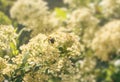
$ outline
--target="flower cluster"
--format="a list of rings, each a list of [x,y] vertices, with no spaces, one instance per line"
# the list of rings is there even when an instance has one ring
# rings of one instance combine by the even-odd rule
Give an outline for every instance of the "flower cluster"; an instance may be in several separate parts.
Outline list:
[[[32,1],[26,0],[19,0],[16,2],[15,3],[11,9],[11,17],[17,19],[19,23],[23,24],[30,29],[34,31],[33,32],[32,35],[34,36],[40,33],[46,33],[44,34],[49,33],[50,33],[58,26],[54,23],[58,20],[52,15],[51,15],[49,11],[48,12],[47,2],[46,2],[43,0],[30,0]]]
[[[97,57],[103,60],[108,60],[110,56],[109,55],[109,54],[114,53],[116,53],[120,48],[120,21],[119,20],[115,20],[113,21],[112,21],[107,24],[100,29],[96,34],[94,39],[93,40],[91,45],[93,50],[95,51]]]
[[[48,36],[43,34],[40,34],[30,40],[30,41],[27,45],[23,45],[21,48],[22,53],[12,60],[19,65],[23,63],[23,59],[26,58],[27,63],[32,67],[38,65],[40,65],[40,70],[38,71],[39,77],[35,77],[36,79],[33,80],[40,79],[41,81],[42,76],[46,76],[45,77],[49,76],[50,79],[49,73],[50,74],[54,75],[54,77],[60,77],[62,78],[61,74],[64,74],[65,70],[66,71],[69,73],[75,72],[71,70],[74,69],[75,69],[73,65],[75,64],[71,61],[74,60],[81,55],[82,50],[83,52],[83,47],[79,42],[79,37],[77,36],[73,33],[56,32],[54,32],[54,33]],[[44,73],[46,72],[47,74]],[[26,75],[26,77],[25,80],[27,77]],[[62,71],[64,72],[61,72]]]
[[[3,56],[2,52],[3,53],[6,53],[3,55],[6,55],[10,54],[11,50],[11,46],[14,45],[16,45],[16,40],[17,36],[16,31],[11,25],[0,25],[0,37],[1,35],[0,42],[0,49],[1,55],[0,56]]]
[[[70,28],[81,37],[84,43],[89,43],[89,42],[92,38],[94,36],[94,32],[95,32],[97,28],[96,27],[99,21],[95,16],[94,18],[92,11],[91,13],[90,9],[86,8],[79,8],[81,9],[77,9],[73,11],[71,15],[69,20],[68,21],[68,28]]]
[[[95,60],[92,57],[87,57],[84,60],[81,61],[81,60],[78,62],[80,66],[79,68],[79,71],[76,71],[79,72],[79,73],[76,75],[77,76],[76,78],[78,78],[78,79],[80,82],[90,81],[90,82],[96,82],[95,79],[96,77],[94,73],[91,72],[95,72],[93,71],[95,67],[96,64]],[[80,72],[79,71],[80,71]]]
[[[10,77],[17,67],[17,65],[10,64],[6,59],[0,57],[0,81],[2,81],[6,78],[2,76],[6,75]]]
[[[6,66],[7,63],[6,60],[0,57],[0,75],[2,70],[3,72],[3,70]]]
[[[37,19],[37,17],[42,17],[48,13],[47,10],[48,9],[46,5],[48,4],[42,0],[30,0],[32,1],[26,0],[19,0],[15,2],[13,8],[12,6],[10,13],[11,11],[11,17],[17,19],[20,23],[27,24],[29,23],[26,23],[30,21],[28,20],[32,21],[33,19]]]
[[[2,72],[4,68],[5,68],[7,63],[6,60],[0,57],[0,81],[2,82],[4,78],[3,79]]]
[[[120,0],[102,0],[100,4],[101,8],[102,8],[102,12],[105,17],[113,17],[120,18]]]

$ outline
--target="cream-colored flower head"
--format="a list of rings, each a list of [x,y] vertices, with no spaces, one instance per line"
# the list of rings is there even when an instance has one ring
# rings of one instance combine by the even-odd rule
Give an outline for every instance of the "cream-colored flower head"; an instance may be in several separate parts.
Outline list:
[[[7,75],[10,77],[12,73],[14,73],[17,68],[17,65],[7,63],[6,66],[7,67],[3,69],[2,74]]]
[[[17,0],[14,4],[10,11],[11,15],[11,17],[17,19],[20,23],[25,24],[29,24],[26,22],[32,21],[34,19],[38,19],[38,17],[42,17],[47,14],[47,9],[48,9],[46,5],[48,4],[42,0]]]
[[[12,64],[9,64],[8,61],[7,61],[4,59],[0,57],[0,75],[3,74],[1,75],[5,75],[5,74],[9,76],[12,74],[10,73],[13,73],[17,66]],[[0,78],[1,78],[1,77],[0,76]]]
[[[68,58],[79,56],[81,51],[83,50],[83,46],[81,45],[80,45],[79,41],[79,37],[72,33],[70,33],[56,32],[48,36],[44,35],[45,34],[40,34],[30,40],[30,41],[27,45],[23,45],[21,48],[23,56],[24,55],[27,53],[30,57],[28,60],[29,63],[33,62],[36,63],[47,61],[49,60],[49,62],[52,61],[58,57],[62,54],[66,55],[67,57],[68,55]]]
[[[101,8],[102,8],[102,12],[105,17],[117,17],[118,18],[119,17],[120,19],[120,0],[102,0],[100,4]]]
[[[0,25],[0,49],[1,53],[3,51],[8,51],[9,53],[10,49],[10,45],[12,44],[16,45],[16,40],[17,36],[16,31],[13,27],[14,26],[8,25]]]
[[[81,36],[84,43],[89,43],[89,39],[90,41],[93,36],[95,31],[96,31],[96,27],[99,21],[98,19],[93,16],[93,14],[90,9],[86,8],[79,8],[81,9],[77,9],[73,11],[70,17],[70,20],[68,20],[68,28],[74,29],[73,30],[74,32],[80,36]]]
[[[70,20],[67,22],[69,23],[71,27],[75,28],[80,27],[78,28],[83,28],[92,27],[90,28],[97,26],[95,25],[99,22],[98,19],[96,19],[93,15],[93,13],[89,10],[91,9],[85,8],[79,8],[81,9],[77,9],[73,11],[70,17]]]
[[[32,32],[32,36],[34,36],[40,33],[46,33],[44,34],[50,33],[58,26],[55,24],[57,20],[52,14],[50,14],[49,10],[48,12],[47,2],[46,2],[43,0],[18,0],[13,6],[10,11],[11,15],[11,17],[17,19],[19,23],[23,24],[24,25],[29,29],[33,30]]]
[[[120,49],[120,21],[118,20],[114,20],[110,22],[101,28],[96,34],[94,39],[93,40],[92,45],[91,43],[92,48],[95,52],[96,56],[102,60],[108,60],[110,56],[110,54],[115,53]]]
[[[4,59],[0,57],[0,75],[3,70],[7,65],[6,66],[7,62],[5,59]]]
[[[0,80],[1,82],[5,79],[4,78],[2,74],[2,71],[6,68],[7,64],[6,66],[7,63],[8,62],[4,59],[0,57]]]
[[[77,70],[77,74],[73,77],[76,78],[77,78],[81,81],[79,82],[84,82],[88,81],[92,82],[96,82],[95,78],[96,76],[93,72],[94,69],[96,65],[96,61],[91,57],[86,56],[83,60],[79,60],[78,63],[80,65],[78,69],[80,70]],[[86,75],[84,77],[84,74],[88,74]]]
[[[79,42],[79,37],[73,33],[67,33],[61,32],[57,31],[59,32],[55,32],[50,35],[46,36],[48,35],[40,34],[36,36],[37,37],[32,38],[28,44],[24,45],[20,48],[22,52],[22,53],[12,60],[19,65],[19,64],[23,63],[23,60],[26,56],[26,60],[29,66],[40,65],[41,67],[39,71],[38,70],[39,77],[36,78],[38,78],[42,77],[42,74],[46,76],[44,72],[46,70],[48,70],[48,72],[56,76],[60,76],[61,75],[57,73],[61,71],[68,70],[71,74],[71,70],[69,70],[75,68],[71,65],[73,64],[71,60],[72,59],[74,59],[80,56],[81,56],[81,54],[83,47]],[[73,70],[72,72],[74,72]]]

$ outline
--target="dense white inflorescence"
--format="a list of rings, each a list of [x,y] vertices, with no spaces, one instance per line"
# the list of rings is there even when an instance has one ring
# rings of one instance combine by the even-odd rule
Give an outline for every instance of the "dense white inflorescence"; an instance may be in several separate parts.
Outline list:
[[[1,52],[1,55],[0,56],[2,55],[3,57],[4,51],[6,55],[10,54],[11,51],[11,45],[15,45],[15,47],[17,42],[16,41],[17,36],[19,36],[16,34],[16,30],[13,28],[13,26],[10,25],[0,25],[0,36],[2,37],[0,38],[0,52]],[[2,54],[3,53],[3,54]]]
[[[102,0],[100,4],[101,8],[102,8],[102,12],[105,17],[111,17],[109,18],[113,17],[120,18],[120,0]]]
[[[99,23],[99,21],[95,16],[94,18],[92,11],[91,13],[90,9],[86,8],[82,8],[74,10],[70,16],[70,19],[68,21],[68,28],[72,29],[75,33],[79,35],[82,40],[85,44],[89,44],[89,41],[90,43],[94,35],[94,32],[98,29],[96,28],[98,23]]]
[[[0,81],[2,82],[4,79],[2,75],[2,72],[6,66],[6,62],[7,64],[6,60],[0,57]]]
[[[28,24],[28,22],[33,20],[34,19],[38,19],[38,17],[42,17],[48,13],[47,10],[48,9],[46,5],[48,4],[42,0],[17,0],[14,4],[12,8],[11,9],[10,14],[11,12],[11,17],[17,19],[20,23],[27,24]]]
[[[58,21],[55,17],[54,15],[50,14],[50,12],[48,10],[47,2],[46,2],[43,0],[18,0],[18,2],[17,0],[11,9],[10,14],[11,12],[11,17],[17,20],[18,20],[19,23],[24,25],[30,29],[33,30],[32,35],[34,36],[40,33],[46,33],[44,34],[51,33],[58,25],[55,24],[56,21]]]
[[[109,54],[113,53],[117,54],[116,53],[120,48],[120,21],[119,20],[116,20],[112,21],[107,24],[100,29],[96,34],[94,39],[93,40],[91,46],[92,44],[92,49],[94,50],[97,57],[103,60],[108,60],[110,56]]]
[[[27,45],[23,45],[21,48],[22,53],[12,60],[18,65],[22,64],[23,62],[24,57],[28,56],[27,57],[27,62],[31,67],[35,65],[40,65],[41,67],[39,71],[38,72],[38,77],[34,77],[37,78],[33,80],[37,80],[36,79],[39,78],[40,81],[43,75],[44,76],[46,77],[49,76],[48,78],[50,78],[50,77],[49,74],[47,74],[43,73],[47,70],[48,70],[48,73],[50,73],[54,75],[55,77],[59,77],[64,78],[61,76],[62,72],[60,71],[63,71],[63,75],[65,70],[72,74],[74,73],[75,67],[73,66],[74,64],[71,60],[71,59],[75,59],[80,56],[82,51],[83,51],[83,47],[79,42],[79,37],[73,33],[56,32],[54,32],[54,33],[48,36],[44,35],[45,34],[40,34],[30,40],[30,41]],[[26,78],[27,80],[27,75]],[[59,73],[61,74],[58,74]]]

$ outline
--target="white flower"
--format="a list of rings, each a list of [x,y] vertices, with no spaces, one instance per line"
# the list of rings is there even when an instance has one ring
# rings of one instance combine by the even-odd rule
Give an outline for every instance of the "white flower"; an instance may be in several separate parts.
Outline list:
[[[115,17],[119,18],[120,16],[120,0],[102,0],[100,4],[101,8],[102,8],[102,12],[105,17]]]
[[[114,63],[114,64],[116,67],[120,67],[120,60],[116,60]]]
[[[109,58],[109,54],[116,53],[120,48],[120,21],[118,20],[114,20],[110,22],[101,28],[96,34],[94,39],[93,40],[91,45],[93,50],[94,50],[97,57],[103,60],[108,60]]]
[[[2,54],[0,55],[5,55],[10,54],[11,50],[10,52],[11,46],[10,45],[12,44],[16,46],[16,40],[18,36],[16,33],[16,31],[13,26],[9,25],[0,25],[0,50],[3,51],[8,52],[5,54],[0,53]]]

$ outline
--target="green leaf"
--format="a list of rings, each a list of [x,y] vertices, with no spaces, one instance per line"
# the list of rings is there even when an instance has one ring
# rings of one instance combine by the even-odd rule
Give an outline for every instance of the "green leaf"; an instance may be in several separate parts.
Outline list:
[[[16,46],[14,42],[10,42],[10,46],[12,54],[12,56],[14,56],[18,54],[18,51]]]
[[[25,62],[26,63],[29,56],[29,52],[25,52],[27,53],[25,54],[23,60],[22,61],[25,66]]]
[[[0,24],[4,24],[7,25],[11,24],[11,20],[7,17],[9,16],[7,16],[2,12],[0,10]]]
[[[57,18],[59,18],[61,20],[65,20],[67,17],[67,12],[63,9],[59,8],[55,8],[55,10],[54,10],[56,13]]]
[[[49,82],[61,82],[61,78],[59,77],[53,77],[49,80],[47,81]]]

